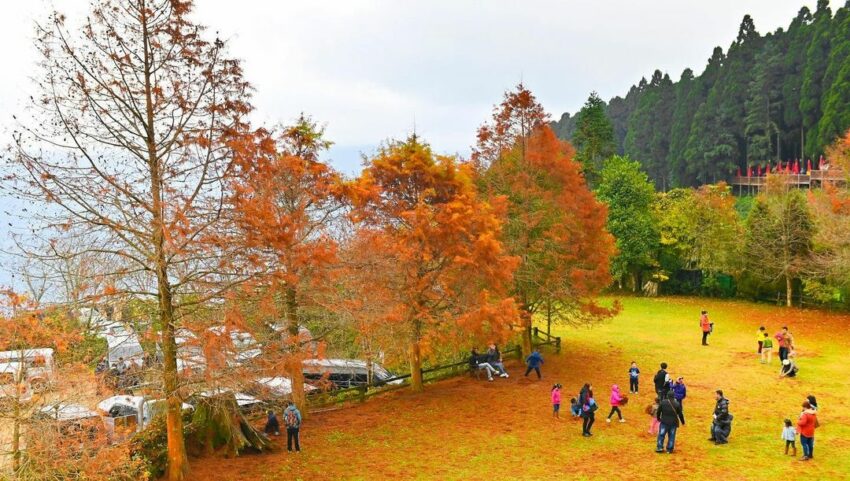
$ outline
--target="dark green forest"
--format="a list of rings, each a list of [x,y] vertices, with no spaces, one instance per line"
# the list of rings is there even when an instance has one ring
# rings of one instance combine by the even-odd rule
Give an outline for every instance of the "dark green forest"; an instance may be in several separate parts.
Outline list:
[[[831,143],[850,126],[850,1],[833,13],[827,0],[818,0],[815,12],[804,6],[787,28],[761,35],[749,14],[742,19],[737,37],[726,50],[716,46],[700,76],[688,67],[676,82],[659,70],[631,87],[625,97],[616,96],[606,103],[593,94],[583,110],[573,116],[566,112],[553,126],[558,136],[580,145],[585,139],[579,119],[594,117],[587,110],[601,105],[610,122],[616,151],[639,161],[659,189],[699,185],[725,180],[739,168],[769,161],[818,158]],[[598,131],[599,121],[596,117],[592,130]]]

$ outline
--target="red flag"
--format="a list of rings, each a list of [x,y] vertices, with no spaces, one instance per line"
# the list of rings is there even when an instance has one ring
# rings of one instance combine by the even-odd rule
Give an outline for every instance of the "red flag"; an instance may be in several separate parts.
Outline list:
[[[757,176],[761,176],[762,174],[761,165],[759,164],[757,164],[756,169]]]
[[[753,176],[753,171],[752,166],[748,166],[747,169],[747,176],[748,178]]]
[[[743,176],[741,174],[741,170],[739,166],[737,169],[737,176],[739,177]]]
[[[799,174],[800,172],[800,165],[799,160],[796,160],[794,166],[794,172],[795,174]]]
[[[808,164],[807,171],[810,172],[811,172],[812,168],[812,164],[811,159],[808,159]]]

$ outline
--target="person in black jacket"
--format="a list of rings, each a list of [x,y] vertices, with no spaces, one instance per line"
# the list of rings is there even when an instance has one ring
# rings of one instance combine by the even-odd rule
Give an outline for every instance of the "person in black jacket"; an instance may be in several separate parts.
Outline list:
[[[675,446],[675,439],[677,430],[680,424],[685,426],[685,420],[680,405],[675,399],[674,393],[671,390],[664,399],[660,402],[656,416],[660,423],[658,431],[656,453],[664,453],[664,439],[667,435],[666,453],[672,454]]]
[[[655,389],[657,394],[660,399],[664,400],[670,388],[670,380],[669,375],[666,370],[668,366],[666,362],[662,362],[660,365],[660,370],[656,374],[653,380],[654,381]]]
[[[729,441],[727,439],[731,429],[731,416],[728,409],[729,400],[725,398],[722,390],[716,390],[716,403],[713,415],[713,419],[711,427],[711,437],[707,440],[720,444],[724,444]]]
[[[582,434],[584,437],[588,437],[592,436],[591,429],[595,421],[595,411],[599,408],[593,396],[592,386],[590,383],[586,383],[582,388],[579,395],[579,404],[581,407],[581,416],[583,421],[582,426]]]

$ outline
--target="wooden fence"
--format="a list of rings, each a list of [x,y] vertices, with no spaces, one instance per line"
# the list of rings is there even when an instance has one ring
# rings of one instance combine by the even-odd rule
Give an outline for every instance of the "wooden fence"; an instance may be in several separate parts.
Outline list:
[[[378,384],[365,385],[342,389],[338,389],[311,396],[308,402],[309,412],[314,413],[339,409],[350,403],[361,403],[373,396],[389,392],[409,386],[408,380],[412,374],[407,373],[382,381]],[[431,366],[421,370],[423,381],[429,383],[471,372],[469,358],[467,357],[462,360],[453,363]],[[535,327],[533,331],[533,346],[537,348],[552,346],[556,352],[560,352],[561,344],[561,337],[551,336]],[[503,358],[515,357],[519,359],[521,355],[521,346],[511,346],[502,351]],[[400,380],[404,382],[395,384],[392,382]]]

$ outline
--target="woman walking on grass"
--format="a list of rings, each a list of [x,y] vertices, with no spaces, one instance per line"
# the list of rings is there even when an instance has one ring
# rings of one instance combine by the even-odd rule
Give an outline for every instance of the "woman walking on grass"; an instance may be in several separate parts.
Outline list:
[[[813,458],[813,453],[815,429],[820,425],[817,419],[816,411],[812,407],[808,400],[802,403],[803,411],[797,423],[797,429],[800,435],[800,441],[803,451],[803,456],[800,461],[807,461]]]
[[[583,420],[582,426],[584,438],[592,436],[591,429],[595,421],[595,411],[599,408],[593,396],[592,386],[590,383],[586,383],[582,389],[579,398],[579,402],[581,406],[581,416]]]

